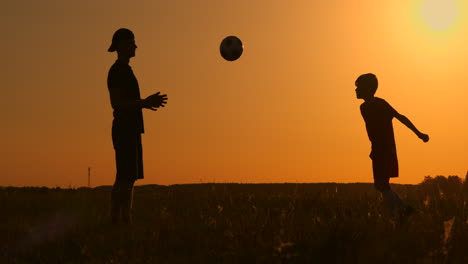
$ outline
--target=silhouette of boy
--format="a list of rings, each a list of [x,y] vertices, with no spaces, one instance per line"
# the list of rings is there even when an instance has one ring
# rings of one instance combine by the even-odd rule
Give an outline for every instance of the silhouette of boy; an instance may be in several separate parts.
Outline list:
[[[112,39],[112,43],[108,50],[110,52],[117,51],[117,60],[110,68],[107,81],[111,104],[113,109],[112,137],[113,145],[115,150],[116,168],[116,179],[111,194],[111,214],[112,222],[116,223],[120,219],[126,223],[131,223],[131,215],[133,191],[134,182],[138,179],[144,179],[143,170],[141,134],[144,132],[142,109],[145,108],[155,111],[158,106],[164,107],[167,99],[167,95],[159,95],[159,92],[142,100],[140,96],[139,86],[136,78],[129,64],[130,58],[135,57],[135,51],[137,47],[135,43],[134,35],[129,29],[121,28],[115,32]]]
[[[429,136],[420,132],[407,117],[400,114],[388,103],[383,99],[374,96],[378,86],[378,80],[374,74],[368,73],[358,77],[355,83],[356,87],[356,95],[358,99],[364,99],[364,103],[361,104],[360,109],[363,118],[365,122],[367,133],[372,145],[370,157],[372,160],[374,183],[375,188],[382,193],[385,202],[391,214],[391,217],[397,222],[408,216],[412,213],[413,208],[402,201],[396,193],[391,190],[389,182],[391,178],[398,177],[398,163],[392,119],[396,118],[414,132],[419,138],[425,142],[429,141]]]

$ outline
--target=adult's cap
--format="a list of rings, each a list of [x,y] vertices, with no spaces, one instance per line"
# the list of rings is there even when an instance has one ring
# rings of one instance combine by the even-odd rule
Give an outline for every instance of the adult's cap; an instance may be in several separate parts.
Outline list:
[[[134,35],[132,31],[128,29],[124,28],[119,28],[114,34],[112,38],[112,42],[108,50],[108,52],[112,52],[116,51],[117,46],[120,41],[123,40],[130,39],[134,38]]]

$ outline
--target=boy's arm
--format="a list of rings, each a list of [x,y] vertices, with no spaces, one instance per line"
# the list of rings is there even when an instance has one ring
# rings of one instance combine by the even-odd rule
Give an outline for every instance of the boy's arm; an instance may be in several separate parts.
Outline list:
[[[409,119],[405,116],[398,113],[395,116],[399,121],[405,125],[415,133],[423,142],[427,142],[429,140],[429,136],[419,131]]]

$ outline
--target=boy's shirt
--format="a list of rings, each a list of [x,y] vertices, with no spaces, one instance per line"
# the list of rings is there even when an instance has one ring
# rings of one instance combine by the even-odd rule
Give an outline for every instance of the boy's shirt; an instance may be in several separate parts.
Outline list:
[[[371,159],[397,159],[396,151],[396,147],[392,122],[393,117],[397,116],[397,112],[383,99],[375,97],[372,100],[364,102],[360,107],[361,113],[365,122],[369,139],[372,144],[372,150],[370,155]]]

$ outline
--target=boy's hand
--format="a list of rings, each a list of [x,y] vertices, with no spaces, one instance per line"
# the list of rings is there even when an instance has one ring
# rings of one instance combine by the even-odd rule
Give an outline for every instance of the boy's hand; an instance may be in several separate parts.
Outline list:
[[[429,140],[429,136],[426,134],[421,133],[417,136],[424,142],[428,142]]]

